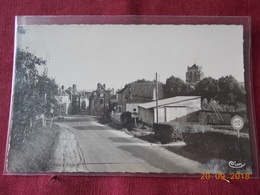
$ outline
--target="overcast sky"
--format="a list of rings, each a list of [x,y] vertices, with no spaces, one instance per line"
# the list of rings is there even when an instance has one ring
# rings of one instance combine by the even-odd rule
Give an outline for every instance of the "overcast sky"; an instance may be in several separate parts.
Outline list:
[[[96,88],[98,82],[104,84],[108,87],[118,89],[129,83],[139,79],[154,80],[156,71],[160,76],[160,81],[165,82],[167,78],[172,75],[179,77],[185,81],[187,66],[191,66],[195,63],[202,67],[205,77],[212,77],[217,79],[222,76],[233,75],[238,81],[243,82],[243,27],[238,25],[33,25],[24,27],[26,34],[18,34],[17,43],[22,48],[44,59],[48,59],[48,75],[56,79],[57,83],[66,87],[76,84],[78,89],[92,90]]]

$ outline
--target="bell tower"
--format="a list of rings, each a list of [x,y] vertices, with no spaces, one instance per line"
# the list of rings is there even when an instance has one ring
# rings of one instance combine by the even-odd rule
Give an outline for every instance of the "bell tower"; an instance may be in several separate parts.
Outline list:
[[[199,82],[204,78],[204,73],[202,71],[202,66],[199,66],[195,64],[193,66],[189,67],[189,66],[187,67],[186,78],[186,82],[192,85],[196,85]]]

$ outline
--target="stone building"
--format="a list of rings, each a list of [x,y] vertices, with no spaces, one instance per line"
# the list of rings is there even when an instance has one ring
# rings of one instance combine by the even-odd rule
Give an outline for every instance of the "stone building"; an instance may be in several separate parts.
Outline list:
[[[106,116],[107,113],[108,115],[109,107],[111,102],[111,98],[114,94],[113,95],[114,90],[112,89],[106,89],[106,85],[104,83],[103,85],[99,83],[97,85],[97,89],[94,91],[92,93],[89,98],[89,113],[92,115],[102,116]]]
[[[156,93],[155,84],[154,82],[134,83],[127,84],[124,88],[117,92],[118,99],[118,103],[116,111],[117,113],[130,112],[138,112],[138,105],[144,103],[154,101],[156,98]],[[163,85],[162,83],[158,83],[158,100],[163,99]]]
[[[78,114],[80,111],[80,95],[75,84],[73,84],[72,89],[70,86],[66,91],[69,95],[71,103],[70,114]]]
[[[80,94],[78,93],[76,85],[75,84],[72,86],[65,90],[64,86],[61,86],[60,90],[59,88],[59,95],[55,97],[58,100],[60,108],[59,109],[60,113],[58,114],[62,116],[69,114],[78,114],[80,111]]]
[[[186,78],[186,82],[192,85],[195,85],[204,78],[204,73],[202,71],[202,66],[199,66],[195,64],[193,66],[189,67],[189,66],[187,67]]]

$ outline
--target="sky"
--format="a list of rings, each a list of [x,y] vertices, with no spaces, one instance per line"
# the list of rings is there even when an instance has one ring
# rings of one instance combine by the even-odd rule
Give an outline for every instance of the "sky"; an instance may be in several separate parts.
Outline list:
[[[59,85],[64,85],[66,89],[73,84],[76,84],[78,89],[85,90],[92,90],[96,89],[97,83],[106,84],[107,88],[121,89],[126,84],[141,79],[154,80],[156,71],[158,73],[160,81],[164,83],[171,76],[179,77],[185,81],[187,68],[195,63],[201,67],[205,77],[212,77],[217,79],[223,76],[232,75],[240,82],[244,82],[243,53],[243,25],[27,25],[23,26],[26,34],[17,34],[17,46],[30,52],[37,56],[47,60],[48,72],[48,76],[54,78]]]

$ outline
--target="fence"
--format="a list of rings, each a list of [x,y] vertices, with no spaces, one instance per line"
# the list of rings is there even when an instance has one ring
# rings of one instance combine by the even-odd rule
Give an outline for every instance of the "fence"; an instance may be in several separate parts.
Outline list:
[[[241,116],[244,120],[245,121],[247,121],[247,115],[246,113],[238,112],[221,112],[221,111],[217,113],[214,111],[202,110],[197,112],[198,116],[198,121],[200,124],[213,125],[230,125],[231,120],[233,116],[237,115]]]
[[[46,118],[44,115],[42,118],[42,126],[45,127],[52,127],[53,122],[53,118]]]
[[[121,124],[122,123],[121,120],[121,114],[123,113],[116,113],[112,112],[110,116],[111,116],[111,120],[115,123],[117,124]]]

